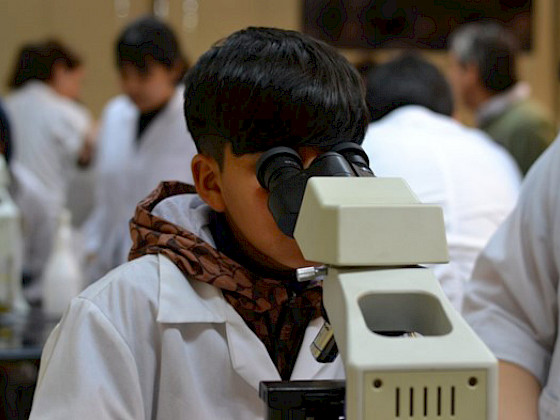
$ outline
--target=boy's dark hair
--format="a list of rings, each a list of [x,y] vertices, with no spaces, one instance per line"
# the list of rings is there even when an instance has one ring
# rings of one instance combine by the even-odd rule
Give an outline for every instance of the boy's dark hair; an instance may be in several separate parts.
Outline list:
[[[70,69],[79,68],[82,64],[81,58],[73,51],[68,47],[57,40],[52,39],[44,42],[29,44],[24,45],[20,50],[11,79],[8,84],[10,88],[17,88],[21,86],[29,80],[37,80],[47,82],[53,78],[53,69],[55,64],[61,64]]]
[[[120,69],[126,64],[131,64],[141,71],[146,71],[151,60],[161,64],[169,69],[179,65],[181,69],[178,82],[182,79],[188,67],[187,61],[183,55],[177,38],[173,31],[167,24],[156,18],[151,16],[146,16],[138,19],[126,26],[119,36],[116,43],[116,64]]]
[[[497,93],[507,89],[517,82],[517,78],[515,57],[518,49],[517,41],[512,33],[496,22],[480,21],[460,26],[451,36],[449,42],[451,50],[461,65],[475,64],[479,72],[480,80],[489,91]]]
[[[362,81],[355,68],[331,47],[306,35],[293,31],[269,28],[258,28],[252,27],[234,33],[214,46],[202,56],[186,76],[186,84],[184,110],[188,128],[195,142],[198,151],[214,158],[222,166],[225,143],[231,143],[233,153],[237,156],[264,151],[274,146],[281,145],[290,147],[311,146],[326,150],[342,141],[362,142],[368,120]]]
[[[368,74],[366,85],[366,96],[372,121],[378,120],[397,108],[406,105],[417,105],[425,107],[437,113],[451,116],[453,112],[453,97],[451,88],[444,75],[431,63],[416,54],[407,53],[385,63],[377,66]]]

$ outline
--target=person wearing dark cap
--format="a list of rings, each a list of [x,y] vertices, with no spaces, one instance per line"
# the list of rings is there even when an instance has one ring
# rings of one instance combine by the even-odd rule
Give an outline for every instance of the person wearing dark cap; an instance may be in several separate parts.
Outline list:
[[[95,173],[95,183],[96,191],[94,208],[83,229],[85,239],[87,276],[92,281],[125,261],[131,245],[128,229],[128,221],[137,203],[162,180],[177,180],[193,183],[188,163],[196,151],[194,143],[186,127],[182,109],[183,76],[188,67],[175,34],[168,25],[154,17],[141,17],[124,28],[115,43],[115,56],[123,94],[111,100],[103,111],[99,134]]]

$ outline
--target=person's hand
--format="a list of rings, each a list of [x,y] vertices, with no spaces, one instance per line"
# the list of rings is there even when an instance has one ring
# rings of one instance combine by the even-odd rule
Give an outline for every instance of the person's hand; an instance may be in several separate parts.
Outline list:
[[[97,122],[95,122],[88,131],[85,138],[82,148],[79,153],[77,162],[78,166],[83,168],[88,167],[94,158],[96,146],[96,142],[98,131],[99,126]]]

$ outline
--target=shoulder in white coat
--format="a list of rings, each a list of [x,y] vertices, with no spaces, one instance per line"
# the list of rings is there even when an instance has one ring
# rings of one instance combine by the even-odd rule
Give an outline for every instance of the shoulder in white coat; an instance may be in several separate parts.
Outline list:
[[[162,256],[145,256],[114,270],[75,299],[60,324],[50,337],[43,353],[40,376],[31,418],[51,419],[76,418],[96,420],[100,418],[151,419],[191,418],[196,419],[263,419],[263,403],[258,396],[258,383],[265,380],[279,380],[279,376],[263,344],[224,299],[219,290],[205,283],[189,282],[169,260]],[[314,361],[308,347],[320,327],[320,319],[309,326],[292,378],[321,379],[341,379],[344,373],[339,359],[325,366]]]
[[[521,366],[533,374],[544,388],[540,398],[540,414],[542,419],[556,419],[560,408],[560,353],[558,349],[557,334],[560,323],[558,308],[560,297],[558,284],[560,265],[560,144],[557,139],[534,164],[525,178],[516,208],[492,238],[477,261],[472,280],[468,286],[465,298],[464,316],[498,358]]]

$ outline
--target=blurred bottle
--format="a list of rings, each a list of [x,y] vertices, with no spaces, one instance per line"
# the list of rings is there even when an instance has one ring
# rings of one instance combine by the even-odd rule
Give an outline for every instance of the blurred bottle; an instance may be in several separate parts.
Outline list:
[[[84,285],[83,276],[78,258],[74,251],[72,237],[71,214],[67,209],[63,209],[60,214],[59,221],[54,246],[52,252],[47,261],[42,278],[43,295],[42,304],[43,310],[48,317],[61,317],[73,297],[77,296],[82,290]]]
[[[26,313],[29,309],[29,305],[23,296],[22,291],[23,240],[22,239],[22,224],[20,211],[13,201],[8,191],[10,181],[10,177],[7,165],[4,157],[0,154],[0,313]]]

